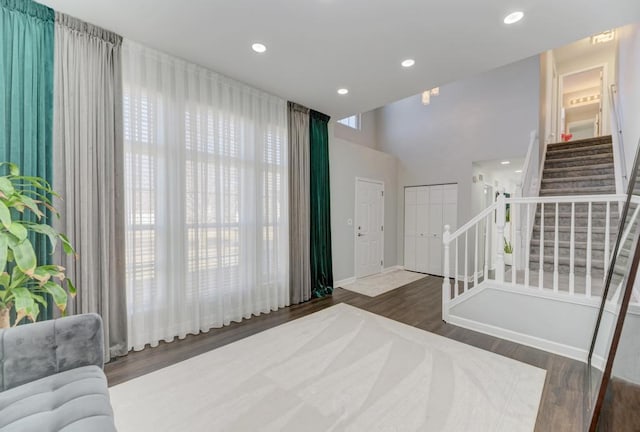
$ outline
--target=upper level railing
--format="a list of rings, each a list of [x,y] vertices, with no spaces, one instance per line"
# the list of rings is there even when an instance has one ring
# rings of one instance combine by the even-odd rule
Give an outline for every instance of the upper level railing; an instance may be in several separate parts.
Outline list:
[[[532,131],[530,135],[530,141],[522,171],[521,183],[519,188],[520,196],[526,197],[531,196],[537,196],[539,191],[540,183],[540,153],[540,144],[537,131]]]
[[[613,144],[614,158],[616,162],[616,172],[617,187],[617,191],[620,192],[626,191],[628,184],[628,180],[626,160],[623,138],[622,122],[619,110],[619,106],[618,93],[616,84],[611,84],[609,91],[609,99],[611,110],[611,117],[613,121],[612,129],[614,129],[612,134]]]
[[[443,320],[447,320],[449,308],[486,279],[497,283],[523,286],[568,296],[590,299],[600,296],[618,229],[619,207],[624,205],[626,195],[612,195],[528,197],[506,198],[502,189],[495,202],[453,233],[447,225],[443,237],[444,254],[443,307]]]

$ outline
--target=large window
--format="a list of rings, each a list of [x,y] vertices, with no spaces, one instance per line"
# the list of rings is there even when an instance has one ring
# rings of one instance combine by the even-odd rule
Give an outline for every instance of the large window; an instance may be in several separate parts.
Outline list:
[[[127,250],[127,285],[130,344],[135,348],[205,330],[288,305],[288,239],[286,173],[286,102],[217,75],[209,71],[131,43],[124,45],[124,129],[125,135]]]

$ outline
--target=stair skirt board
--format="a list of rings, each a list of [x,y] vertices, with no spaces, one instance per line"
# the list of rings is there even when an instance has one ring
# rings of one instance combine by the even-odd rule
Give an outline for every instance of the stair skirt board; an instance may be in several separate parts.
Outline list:
[[[517,285],[500,284],[494,281],[488,281],[482,283],[476,288],[450,302],[447,323],[531,347],[586,363],[592,330],[600,303],[599,299],[588,299],[561,293],[555,293]],[[481,300],[482,296],[492,292],[500,294],[523,297],[529,305],[534,297],[540,301],[548,303],[557,309],[566,309],[566,313],[555,315],[559,323],[567,316],[576,315],[574,309],[582,309],[582,316],[586,319],[583,328],[590,329],[584,333],[587,337],[579,344],[571,344],[549,338],[541,337],[540,333],[551,328],[558,340],[569,336],[561,334],[566,330],[566,326],[556,325],[547,319],[538,320],[532,326],[532,331],[526,332],[519,328],[523,317],[530,316],[530,311],[511,308],[505,315],[504,321],[513,320],[500,325],[470,315],[464,310],[465,304],[471,309],[477,310],[482,301],[475,305],[476,300]],[[601,370],[604,366],[603,356],[594,355],[593,365]],[[591,315],[594,323],[586,322]],[[613,314],[610,320],[609,326],[613,324]],[[608,325],[606,317],[603,325]],[[504,302],[508,304],[508,299]]]

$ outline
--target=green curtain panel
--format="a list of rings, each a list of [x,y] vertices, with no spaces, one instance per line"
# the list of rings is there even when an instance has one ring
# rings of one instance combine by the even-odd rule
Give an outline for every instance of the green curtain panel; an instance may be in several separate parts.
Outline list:
[[[42,177],[52,183],[53,94],[54,30],[55,12],[51,9],[28,0],[0,0],[0,95],[0,161],[10,161],[19,165],[23,174]],[[45,237],[40,235],[34,240],[39,263],[51,263],[50,248]],[[49,307],[40,319],[52,318],[53,307]]]
[[[318,112],[311,110],[310,115],[310,191],[310,232],[311,288],[313,297],[323,297],[333,292],[333,282],[331,238],[329,153],[328,130],[328,124],[330,117]]]

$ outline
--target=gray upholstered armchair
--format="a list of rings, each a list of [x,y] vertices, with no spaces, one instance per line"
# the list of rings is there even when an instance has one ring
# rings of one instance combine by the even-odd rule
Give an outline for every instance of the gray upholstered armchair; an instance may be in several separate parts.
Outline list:
[[[106,378],[103,372],[103,334],[101,317],[94,314],[86,314],[26,325],[0,331],[0,432],[26,432],[31,431],[46,432],[115,431]]]

